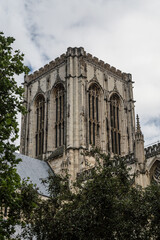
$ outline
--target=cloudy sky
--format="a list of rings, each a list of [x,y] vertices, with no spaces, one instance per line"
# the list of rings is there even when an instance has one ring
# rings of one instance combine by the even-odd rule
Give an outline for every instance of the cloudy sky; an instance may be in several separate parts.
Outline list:
[[[160,109],[159,105],[160,101],[160,66],[159,68],[160,60],[160,0],[0,0],[0,30],[4,32],[6,36],[12,36],[16,39],[14,47],[20,49],[25,55],[25,64],[29,66],[33,72],[45,64],[66,52],[67,47],[83,46],[87,52],[92,54],[113,66],[125,72],[132,74],[134,85],[134,98],[136,102],[135,106],[136,114],[139,113],[142,128],[145,138],[145,145],[153,143],[160,140]],[[23,82],[23,76],[17,79],[18,83]]]

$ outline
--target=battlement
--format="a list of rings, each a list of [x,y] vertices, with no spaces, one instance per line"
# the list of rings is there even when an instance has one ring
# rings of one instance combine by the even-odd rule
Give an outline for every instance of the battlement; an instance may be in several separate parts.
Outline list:
[[[58,65],[64,62],[66,58],[66,56],[67,55],[63,54],[62,55],[54,60],[53,60],[47,64],[43,67],[42,67],[38,70],[34,72],[35,73],[29,75],[28,78],[29,76],[29,81],[33,81],[32,80],[37,78],[49,71],[54,68]]]
[[[101,60],[96,57],[93,56],[89,53],[87,53],[86,56],[86,60],[88,60],[88,61],[93,63],[113,73],[123,78],[124,79],[128,78],[128,74],[121,71],[122,70],[117,69],[109,64],[104,62],[104,61]]]
[[[160,143],[156,143],[158,144],[155,144],[146,148],[145,149],[145,154],[147,160],[149,158],[157,155],[160,154]]]
[[[61,56],[50,62],[43,67],[29,75],[28,76],[28,80],[29,82],[39,77],[47,72],[48,72],[64,62],[65,62],[66,58],[69,57],[79,57],[83,56],[84,58],[85,59],[91,63],[95,64],[100,67],[122,78],[127,81],[128,80],[129,82],[131,75],[126,73],[125,73],[118,69],[99,59],[98,58],[93,56],[89,53],[86,53],[86,52],[83,47],[78,47],[80,48],[74,47],[75,48],[69,47],[66,53],[61,55]]]
[[[146,160],[150,158],[158,155],[159,153],[160,155],[160,143],[158,143],[153,145],[152,145],[144,149],[145,154],[145,158]],[[131,164],[135,163],[136,161],[134,154],[135,153],[132,153],[123,157],[125,159],[126,163]]]
[[[70,47],[68,48],[67,49],[66,55],[67,57],[72,56],[73,57],[77,56],[78,57],[87,55],[86,54],[86,53],[83,47],[78,47],[80,48],[74,47],[75,48]]]

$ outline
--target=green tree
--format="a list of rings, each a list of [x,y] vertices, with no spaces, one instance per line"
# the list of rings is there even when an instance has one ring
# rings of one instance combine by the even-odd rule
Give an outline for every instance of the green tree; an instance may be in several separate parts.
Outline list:
[[[20,223],[20,219],[23,211],[23,218],[25,215],[25,211],[31,212],[32,201],[36,194],[29,190],[32,185],[28,185],[24,182],[21,184],[20,178],[16,171],[16,166],[21,160],[15,158],[14,152],[19,149],[15,145],[15,141],[18,137],[18,133],[19,131],[18,127],[17,114],[18,112],[25,113],[25,110],[23,106],[23,89],[21,86],[17,86],[17,83],[15,79],[16,75],[19,75],[23,73],[27,74],[29,70],[23,63],[23,59],[24,55],[18,50],[14,51],[11,45],[15,39],[11,37],[5,37],[1,31],[0,36],[0,239],[10,239],[10,236],[14,233],[14,229],[15,225]],[[31,206],[28,208],[25,200],[27,192],[30,199]]]
[[[34,234],[39,240],[45,239],[74,240],[86,239],[90,240],[111,239],[126,240],[131,239],[160,239],[159,222],[160,224],[160,206],[159,202],[160,196],[160,187],[156,185],[152,185],[145,189],[133,186],[134,176],[130,176],[125,160],[118,158],[112,160],[107,156],[98,150],[94,150],[86,154],[94,156],[96,160],[96,166],[89,171],[88,180],[82,175],[73,185],[71,190],[69,186],[68,176],[64,178],[56,175],[49,178],[49,189],[51,196],[48,200],[42,201],[39,205],[30,221],[30,226],[28,238]]]

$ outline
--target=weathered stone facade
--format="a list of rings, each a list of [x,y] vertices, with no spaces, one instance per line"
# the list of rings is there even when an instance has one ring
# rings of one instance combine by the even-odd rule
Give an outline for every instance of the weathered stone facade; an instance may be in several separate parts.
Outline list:
[[[92,144],[101,148],[103,152],[114,154],[133,156],[132,158],[139,158],[139,153],[134,151],[141,148],[135,142],[135,118],[132,79],[131,74],[123,73],[115,68],[91,55],[86,53],[82,47],[78,48],[68,48],[66,53],[32,74],[25,77],[24,85],[25,91],[25,103],[28,113],[22,117],[21,144],[20,153],[36,158],[39,158],[47,161],[55,172],[60,172],[67,168],[74,180],[78,173],[84,171],[86,168],[84,156],[80,153],[86,149],[90,149]],[[94,163],[94,159],[89,160]]]

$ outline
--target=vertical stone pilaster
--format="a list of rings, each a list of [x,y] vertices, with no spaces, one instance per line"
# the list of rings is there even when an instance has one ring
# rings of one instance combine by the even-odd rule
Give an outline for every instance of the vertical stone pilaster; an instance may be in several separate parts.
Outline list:
[[[69,104],[70,112],[69,110],[70,114],[69,112],[69,117],[68,121],[69,125],[68,133],[69,137],[69,146],[72,147],[73,147],[73,135],[74,135],[73,130],[74,120],[73,118],[74,114],[73,101],[73,89],[74,91],[73,78],[71,77],[69,77],[69,90],[68,94],[70,95],[69,98],[70,99]]]
[[[31,110],[30,112],[30,107],[28,107],[28,114],[27,115],[28,119],[27,117],[28,122],[27,127],[28,125],[27,132],[27,148],[26,146],[27,154],[25,155],[28,155],[32,157],[33,157],[32,153],[32,149],[31,146],[33,146],[32,144],[32,140],[31,136],[32,138],[31,133],[32,132],[31,129],[30,114]],[[33,128],[33,125],[32,126]]]
[[[30,106],[29,99],[30,101],[29,96],[29,91],[27,91],[27,101],[28,99],[27,104],[27,110],[26,108],[27,112],[26,119],[27,117],[26,124],[26,134],[25,149],[25,154],[28,155],[29,155],[29,142],[30,138],[29,140],[30,134],[30,130],[29,126],[30,118]]]
[[[20,153],[25,154],[26,154],[26,141],[27,135],[26,137],[27,133],[27,114],[23,115],[21,117],[21,132],[20,147]],[[28,99],[28,77],[27,74],[24,78],[24,106],[26,109],[27,111]]]
[[[111,133],[110,128],[111,124],[110,119],[110,101],[107,101],[107,118],[108,122],[107,126],[108,124],[107,129],[107,153],[110,153],[111,151]]]
[[[86,79],[84,78],[82,78],[81,81],[81,96],[80,94],[81,100],[81,110],[80,114],[81,120],[81,138],[80,145],[84,148],[88,147],[87,146],[87,129],[86,131],[87,127],[87,121],[86,116],[88,112],[87,113],[88,108],[87,110],[87,105],[88,101],[87,100],[86,83]]]
[[[99,104],[99,111],[101,114],[101,119],[100,117],[101,125],[101,134],[100,139],[101,137],[100,141],[101,140],[100,146],[103,152],[104,152],[106,151],[105,144],[106,146],[105,141],[106,143],[105,138],[106,134],[104,133],[106,133],[105,122],[105,103],[104,98],[104,94],[102,91],[101,96],[101,98]]]
[[[74,97],[70,94],[72,94],[73,82],[72,84],[71,72],[72,74],[71,68],[72,58],[70,57],[67,58],[66,78],[67,94],[67,98],[66,96],[67,100],[67,132],[66,130],[67,136],[67,148],[71,146],[72,142],[73,134],[72,136],[73,132],[72,134],[72,129],[71,129],[73,124],[72,121],[73,120],[72,117],[73,112],[72,109],[72,97]]]
[[[76,55],[74,58],[74,79],[73,97],[73,119],[74,117],[73,124],[73,145],[75,148],[79,148],[79,132],[80,118],[80,114],[79,110],[80,104],[79,97],[80,87],[78,79],[78,58]]]
[[[130,137],[129,148],[130,152],[133,152],[134,149],[133,148],[135,137],[135,119],[134,106],[133,93],[132,78],[131,74],[128,74],[128,89],[129,97],[128,102],[129,100],[129,110],[130,110],[128,114],[129,114],[129,133]]]

